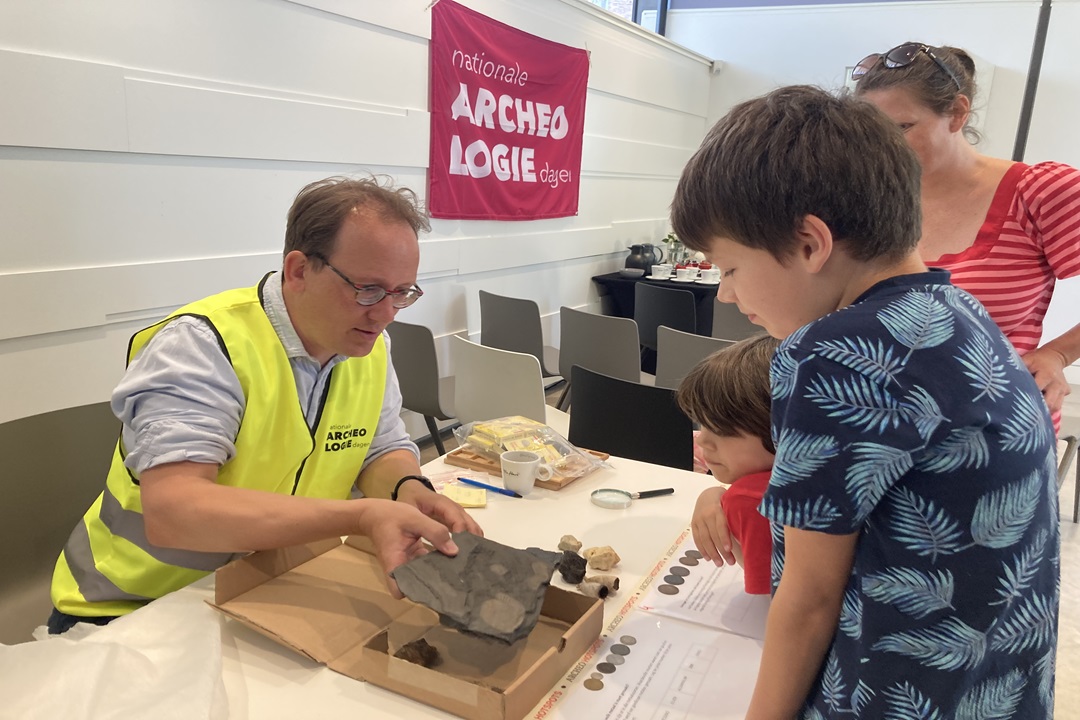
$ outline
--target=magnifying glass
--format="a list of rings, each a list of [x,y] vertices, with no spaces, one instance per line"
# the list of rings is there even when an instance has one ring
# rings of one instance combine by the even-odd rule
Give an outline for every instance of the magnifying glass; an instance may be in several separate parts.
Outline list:
[[[634,499],[642,499],[672,494],[674,493],[674,488],[668,488],[631,493],[623,490],[609,488],[597,489],[591,493],[591,503],[601,507],[611,509],[624,509],[630,507]]]

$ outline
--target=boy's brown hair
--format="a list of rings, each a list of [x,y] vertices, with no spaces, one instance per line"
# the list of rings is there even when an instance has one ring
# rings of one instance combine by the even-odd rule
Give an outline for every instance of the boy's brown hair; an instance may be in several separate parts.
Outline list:
[[[783,265],[798,246],[796,230],[807,214],[822,220],[852,258],[863,263],[895,262],[913,252],[921,234],[920,165],[900,130],[876,107],[851,95],[836,96],[816,87],[791,85],[736,106],[712,128],[681,174],[671,208],[672,228],[687,247],[707,253],[713,238],[721,237],[769,253]]]
[[[772,357],[780,341],[764,333],[741,341],[715,352],[693,368],[680,384],[676,395],[677,403],[687,416],[704,428],[720,436],[733,437],[742,434],[758,438],[768,452],[775,453],[775,447],[772,441],[770,415],[771,397],[769,369]]]

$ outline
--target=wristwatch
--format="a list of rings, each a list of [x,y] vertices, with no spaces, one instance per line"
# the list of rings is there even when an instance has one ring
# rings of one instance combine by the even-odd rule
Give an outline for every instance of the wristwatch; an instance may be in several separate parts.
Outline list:
[[[390,496],[392,501],[397,501],[399,490],[406,481],[413,480],[417,480],[429,489],[434,492],[435,488],[427,477],[420,475],[406,475],[397,482]]]

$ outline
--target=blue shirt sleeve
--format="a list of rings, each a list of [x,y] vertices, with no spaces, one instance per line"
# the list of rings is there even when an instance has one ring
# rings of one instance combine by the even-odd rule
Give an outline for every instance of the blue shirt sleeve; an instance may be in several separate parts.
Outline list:
[[[222,465],[236,455],[235,443],[246,404],[238,378],[209,326],[201,319],[187,316],[174,319],[159,331],[136,356],[112,395],[112,409],[123,424],[123,442],[127,452],[125,465],[137,475],[157,465],[184,461]],[[409,436],[401,417],[401,391],[389,361],[384,398],[376,431],[362,467],[392,450],[407,450],[419,458],[419,451]],[[333,362],[322,368],[308,357],[290,358],[298,388],[310,388],[299,400],[310,425],[318,415],[317,405]],[[384,333],[388,354],[390,339]]]

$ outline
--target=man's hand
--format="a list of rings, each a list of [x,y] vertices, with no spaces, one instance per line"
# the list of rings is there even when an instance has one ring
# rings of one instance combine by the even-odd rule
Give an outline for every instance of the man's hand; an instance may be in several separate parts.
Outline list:
[[[725,515],[719,500],[725,491],[721,486],[704,490],[699,496],[694,509],[691,525],[694,542],[698,549],[706,559],[718,565],[733,565],[737,562],[732,550],[732,543]]]
[[[466,531],[483,537],[483,532],[479,525],[457,503],[445,496],[431,491],[421,483],[417,481],[406,481],[398,490],[398,502],[410,505],[425,515],[438,521],[454,532]]]
[[[1051,413],[1061,410],[1065,398],[1071,391],[1067,380],[1064,375],[1064,369],[1068,364],[1063,354],[1047,346],[1027,352],[1022,358],[1026,366],[1033,376]]]
[[[426,540],[438,551],[451,556],[456,555],[459,550],[446,526],[428,517],[409,504],[377,499],[366,499],[353,502],[363,504],[359,520],[359,531],[373,541],[376,551],[376,556],[384,571],[388,573],[411,559],[425,554],[429,551],[422,541]],[[387,575],[386,581],[391,593],[398,598],[402,596],[395,582]]]

